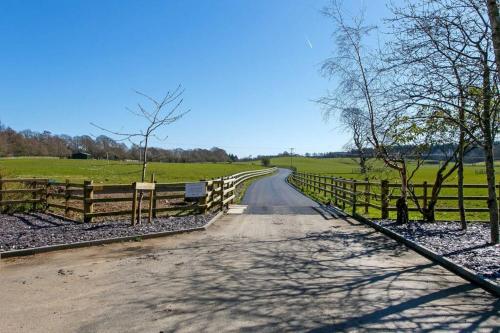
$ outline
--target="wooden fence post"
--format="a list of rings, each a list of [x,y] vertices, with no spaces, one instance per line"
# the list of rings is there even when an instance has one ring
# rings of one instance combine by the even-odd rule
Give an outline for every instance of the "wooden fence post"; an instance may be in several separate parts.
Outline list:
[[[330,206],[333,202],[332,199],[334,196],[334,192],[333,177],[329,176],[329,189],[330,191],[329,193],[330,203],[329,202]]]
[[[322,179],[321,182],[322,180],[323,192],[326,199],[327,196],[327,187],[326,182],[327,184],[326,177],[327,176],[324,176],[320,179]]]
[[[152,198],[151,196],[152,204],[152,217],[155,218],[157,217],[157,211],[156,213],[157,205],[157,201],[156,196],[157,198],[157,192],[156,188],[157,180],[155,179],[155,175],[156,174],[152,173],[151,178],[151,182],[155,184],[155,187],[152,193]]]
[[[231,188],[235,187],[234,188],[234,189],[232,193],[233,194],[231,195],[235,197],[231,200],[231,204],[235,203],[234,202],[234,200],[236,196],[236,189],[235,185],[236,181],[234,178],[231,182]]]
[[[365,214],[369,214],[370,196],[370,185],[369,178],[367,177],[365,177],[365,191],[364,200],[365,198],[364,212]]]
[[[338,182],[336,177],[335,179],[335,196],[334,200],[335,202],[335,206],[338,207]]]
[[[346,202],[346,197],[347,185],[345,181],[342,184],[342,210],[346,211],[345,210],[346,204],[345,200]]]
[[[355,216],[356,212],[357,200],[357,181],[355,180],[353,180],[352,186],[351,188],[353,193],[352,196],[352,216]]]
[[[3,200],[3,192],[2,192],[4,189],[4,185],[3,187],[4,181],[3,183],[3,178],[4,177],[0,176],[0,213],[2,213],[4,211],[4,207],[1,203]]]
[[[149,191],[149,198],[150,196],[148,211],[148,223],[150,224],[152,223],[153,213],[154,191],[154,189],[153,189]]]
[[[49,181],[47,178],[47,182],[45,183],[44,200],[43,198],[44,206],[44,210],[48,210],[49,206],[48,200],[50,191],[50,186],[51,186]]]
[[[69,212],[69,198],[70,194],[69,189],[69,179],[66,179],[65,188],[65,207],[64,216],[67,217]]]
[[[84,222],[87,223],[91,223],[93,220],[92,216],[88,214],[92,214],[94,209],[93,198],[94,198],[93,181],[91,180],[87,180],[85,181],[84,182],[84,187],[83,191],[84,195],[83,201],[84,207]]]
[[[224,211],[224,177],[221,177],[220,180],[220,197],[221,203],[220,201],[221,211]]]
[[[132,185],[133,189],[133,195],[132,208],[131,225],[135,225],[136,224],[137,210],[137,202],[138,192],[136,188],[137,183],[135,181]],[[138,213],[141,214],[141,212]]]
[[[204,180],[199,180],[203,182],[204,182],[205,190],[205,196],[201,197],[198,202],[199,208],[199,212],[203,214],[206,214],[207,210],[208,198],[208,193],[209,189],[208,186],[208,182]]]
[[[424,181],[423,184],[423,208],[426,209],[427,207],[428,196],[428,192],[427,181]]]
[[[34,191],[31,194],[31,198],[32,200],[36,200],[37,198],[37,184],[36,180],[32,182],[30,188]],[[33,201],[32,204],[32,211],[36,211],[37,204],[36,201]]]
[[[388,180],[382,180],[381,183],[381,192],[380,190],[381,196],[381,218],[383,219],[387,219],[389,215],[388,212],[388,207],[389,203],[388,198],[389,191],[388,186]]]

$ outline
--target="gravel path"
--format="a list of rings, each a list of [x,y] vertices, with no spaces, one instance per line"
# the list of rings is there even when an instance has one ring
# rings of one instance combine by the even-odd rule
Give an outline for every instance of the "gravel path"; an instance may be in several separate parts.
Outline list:
[[[30,248],[51,245],[88,241],[108,238],[130,236],[160,232],[167,231],[176,231],[205,226],[209,222],[213,215],[198,215],[179,217],[162,217],[154,219],[153,224],[143,223],[142,225],[130,226],[130,220],[113,221],[109,221],[92,224],[84,223],[77,223],[61,219],[41,213],[28,214],[0,215],[0,252],[18,249]]]
[[[420,223],[411,222],[406,225],[396,225],[394,221],[385,221],[374,221],[385,227],[400,234],[406,238],[416,242],[457,263],[474,271],[484,277],[500,282],[500,245],[495,245],[489,244],[490,232],[489,224],[483,223],[471,223],[466,231],[460,230],[460,223],[452,222]]]

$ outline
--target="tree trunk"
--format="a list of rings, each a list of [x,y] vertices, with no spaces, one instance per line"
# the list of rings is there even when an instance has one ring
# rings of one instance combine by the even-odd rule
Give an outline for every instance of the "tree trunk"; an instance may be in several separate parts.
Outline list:
[[[401,183],[401,195],[398,199],[396,203],[397,212],[397,216],[396,223],[399,224],[405,224],[409,221],[407,200],[408,192],[408,184],[407,173],[406,162],[402,162],[402,167],[400,171]]]
[[[493,131],[492,121],[496,119],[491,119],[492,101],[492,93],[490,83],[490,71],[486,60],[483,60],[483,83],[482,112],[481,118],[483,127],[484,142],[483,145],[485,156],[485,164],[488,188],[488,205],[490,217],[491,243],[495,244],[499,244],[499,217],[498,204],[496,194],[496,184],[494,164],[494,155],[493,150],[495,134]]]
[[[497,72],[497,76],[500,81],[500,17],[498,5],[496,0],[487,0],[488,13],[491,27],[492,31],[492,38],[495,56],[496,62]]]
[[[407,200],[402,196],[396,201],[397,215],[396,224],[404,224],[408,223],[409,220],[408,215],[408,211]]]
[[[147,161],[147,140],[146,140],[142,158],[143,163],[142,165],[141,182],[144,182],[146,177]],[[141,219],[142,205],[144,194],[143,190],[142,189],[139,193],[138,204],[137,220],[138,224],[141,224]]]
[[[439,199],[439,194],[441,190],[444,179],[443,173],[446,168],[448,163],[445,163],[439,170],[436,177],[432,190],[431,196],[426,208],[422,212],[425,222],[435,222],[435,208]]]
[[[459,117],[460,119],[459,149],[458,156],[458,172],[457,170],[458,176],[458,205],[460,217],[461,229],[466,231],[467,227],[465,212],[464,197],[464,154],[465,136],[465,132],[463,128],[463,122],[465,121],[464,112],[463,108],[461,108]]]
[[[426,208],[422,210],[423,217],[426,222],[435,222],[435,208],[436,202],[431,200]]]
[[[366,175],[367,171],[366,164],[366,157],[362,155],[361,153],[359,162],[360,168],[360,170],[363,175]]]
[[[498,203],[496,193],[496,186],[494,163],[493,146],[491,141],[487,141],[485,147],[485,164],[488,187],[488,205],[490,217],[491,239],[491,243],[495,244],[499,244],[499,218]]]

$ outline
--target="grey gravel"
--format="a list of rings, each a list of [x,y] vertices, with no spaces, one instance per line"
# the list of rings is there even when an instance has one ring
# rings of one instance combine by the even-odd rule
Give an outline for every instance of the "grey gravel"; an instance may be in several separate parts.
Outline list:
[[[405,225],[398,225],[393,221],[385,220],[375,221],[375,222],[403,236],[408,239],[416,242],[443,256],[456,263],[472,270],[479,275],[500,283],[500,245],[494,245],[489,243],[490,237],[490,226],[486,223],[470,223],[466,231],[460,229],[460,224],[457,222],[436,222],[432,223],[418,222],[411,222]]]
[[[129,220],[108,221],[90,224],[73,222],[42,213],[35,213],[31,214],[20,214],[8,215],[0,214],[0,252],[18,249],[22,249],[53,245],[95,240],[118,237],[135,236],[166,231],[178,231],[205,226],[213,216],[213,214],[176,217],[161,217],[154,219],[152,224],[148,224],[146,220],[141,225],[131,226]]]

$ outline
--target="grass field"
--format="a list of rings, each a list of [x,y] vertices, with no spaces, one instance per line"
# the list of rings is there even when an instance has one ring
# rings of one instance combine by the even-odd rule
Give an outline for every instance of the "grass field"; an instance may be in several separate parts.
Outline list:
[[[0,159],[0,174],[4,177],[35,177],[48,178],[62,181],[66,179],[77,182],[85,180],[94,180],[94,182],[113,183],[129,183],[140,180],[141,165],[136,162],[130,162],[95,160],[78,160],[47,158],[14,158],[12,159]],[[159,182],[171,182],[194,181],[229,175],[243,171],[261,169],[261,165],[218,163],[148,163],[148,180],[150,174],[154,172]]]
[[[359,167],[357,163],[351,158],[334,158],[320,159],[301,157],[293,157],[293,165],[301,172],[327,174],[335,176],[347,178],[364,179],[365,176],[356,171]],[[372,180],[379,180],[386,179],[390,181],[396,182],[400,179],[394,170],[384,167],[383,162],[376,160],[370,160],[369,165],[375,170],[368,173],[368,177]],[[465,165],[464,175],[465,183],[476,184],[484,184],[486,181],[486,176],[481,173],[484,169],[484,164]],[[413,180],[416,184],[424,181],[433,182],[438,166],[434,164],[424,164],[417,172]],[[290,167],[290,157],[271,158],[271,165]],[[447,183],[457,183],[456,173],[447,179]],[[497,162],[497,174],[500,179],[500,162]],[[259,163],[254,162],[256,166]],[[415,164],[409,164],[414,167]]]
[[[363,180],[365,176],[358,172],[359,167],[354,159],[348,158],[336,158],[320,159],[301,157],[293,157],[293,165],[300,172],[312,173],[329,175],[337,177],[349,178]],[[368,164],[372,167],[372,171],[367,174],[370,181],[377,182],[381,180],[388,180],[394,183],[399,183],[399,179],[398,174],[394,171],[385,167],[381,161],[375,160],[371,160]],[[486,177],[484,173],[484,164],[465,165],[465,184],[486,184]],[[424,164],[417,172],[413,179],[413,183],[421,183],[427,181],[431,187],[433,185],[438,165],[434,164]],[[290,157],[271,158],[271,164],[276,166],[289,167],[291,162]],[[466,188],[463,193],[467,196],[487,196],[487,189],[482,189]],[[446,220],[457,220],[459,217],[458,213],[450,212],[438,212],[435,218]],[[486,200],[482,201],[476,200],[469,200],[464,202],[467,208],[487,208]],[[468,212],[466,217],[470,220],[488,220],[488,213]],[[440,200],[437,207],[446,207],[457,208],[457,200]],[[453,188],[446,188],[441,190],[440,195],[447,196],[457,196],[457,190]],[[317,193],[312,192],[307,194],[319,200],[328,201],[329,198]],[[369,212],[369,216],[374,217],[380,217],[380,211],[370,207]],[[453,184],[457,184],[457,177],[456,173],[447,179],[446,183]],[[410,217],[416,219],[422,218],[418,212],[411,212]],[[497,180],[500,185],[500,163],[497,162]],[[391,195],[398,195],[399,189],[394,187],[391,191]],[[375,186],[370,190],[377,194],[380,191],[378,186]],[[260,161],[248,162],[248,164],[258,165]],[[410,201],[408,206],[415,207],[414,203]],[[417,189],[417,195],[421,195],[421,189]],[[396,213],[391,213],[390,215],[393,219]],[[391,206],[395,205],[394,200],[391,200]]]

